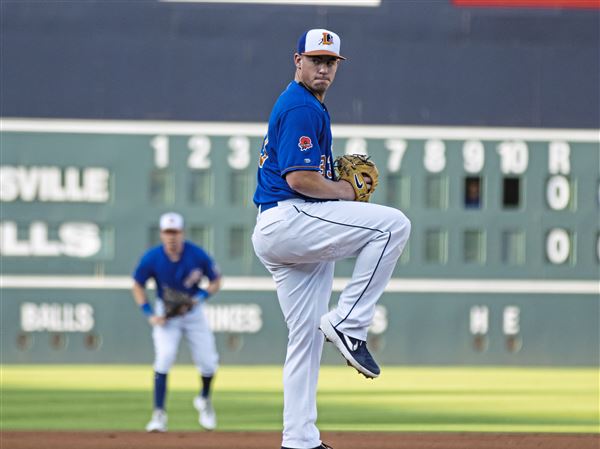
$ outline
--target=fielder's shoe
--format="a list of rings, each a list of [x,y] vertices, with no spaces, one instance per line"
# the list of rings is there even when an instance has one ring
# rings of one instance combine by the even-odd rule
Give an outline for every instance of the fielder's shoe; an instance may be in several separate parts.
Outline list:
[[[168,421],[167,414],[164,410],[156,409],[153,413],[150,422],[146,426],[146,432],[167,432],[167,423]]]
[[[333,448],[324,443],[320,443],[322,444],[318,446],[314,448],[311,449],[333,449]],[[281,449],[291,449],[282,446]]]
[[[368,350],[366,345],[366,341],[360,340],[346,335],[334,328],[326,314],[321,319],[320,328],[328,341],[332,342],[341,353],[350,365],[356,369],[367,378],[374,378],[378,377],[380,373],[380,369]]]
[[[202,427],[207,430],[214,430],[217,424],[216,415],[210,399],[208,398],[204,398],[200,396],[195,396],[193,403],[194,407],[199,413],[199,422]]]

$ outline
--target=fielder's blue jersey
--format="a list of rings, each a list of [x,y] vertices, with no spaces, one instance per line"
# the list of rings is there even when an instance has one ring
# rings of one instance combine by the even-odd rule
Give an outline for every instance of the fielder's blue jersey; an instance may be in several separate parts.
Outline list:
[[[264,140],[260,154],[257,178],[257,188],[254,195],[255,205],[265,204],[293,198],[307,198],[292,189],[285,180],[285,175],[292,171],[302,170],[319,172],[328,179],[333,179],[332,162],[332,138],[329,114],[325,106],[305,86],[293,81],[280,96],[274,106],[269,120],[268,133]]]
[[[133,275],[134,280],[144,287],[148,279],[153,278],[157,286],[157,296],[161,298],[165,287],[186,293],[193,296],[197,294],[200,289],[199,284],[205,276],[212,281],[220,276],[219,271],[214,261],[203,249],[189,241],[185,241],[180,259],[176,262],[171,261],[166,254],[162,245],[151,248],[143,255]]]

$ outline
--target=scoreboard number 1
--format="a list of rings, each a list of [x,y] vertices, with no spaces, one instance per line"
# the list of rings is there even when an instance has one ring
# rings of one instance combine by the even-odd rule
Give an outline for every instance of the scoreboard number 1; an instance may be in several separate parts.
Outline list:
[[[153,138],[150,142],[150,144],[154,151],[154,163],[157,168],[166,168],[169,164],[169,138],[164,135],[160,135]]]

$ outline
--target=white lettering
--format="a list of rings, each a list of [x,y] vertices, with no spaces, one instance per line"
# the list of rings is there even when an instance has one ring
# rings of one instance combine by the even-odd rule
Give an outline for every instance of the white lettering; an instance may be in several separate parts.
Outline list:
[[[489,325],[489,311],[487,306],[479,305],[471,307],[470,312],[470,330],[471,334],[476,335],[483,335],[487,334]]]
[[[5,222],[0,224],[0,254],[7,256],[27,256],[31,255],[29,244],[29,241],[20,241],[18,238],[18,228],[16,222]]]
[[[204,309],[211,328],[215,332],[252,333],[258,332],[262,327],[262,309],[256,304],[229,304],[225,305],[207,305]]]
[[[211,142],[209,138],[205,136],[192,136],[188,142],[188,148],[190,149],[191,153],[188,158],[188,167],[192,169],[208,169],[211,165],[211,161],[209,156],[211,149]]]
[[[60,242],[56,241],[50,241],[48,237],[48,226],[42,222],[33,222],[30,226],[30,248],[32,255],[41,256],[56,256],[60,255]]]
[[[483,169],[485,158],[484,146],[482,142],[474,140],[469,140],[464,143],[463,148],[463,166],[465,171],[469,173],[479,173]]]
[[[407,143],[405,140],[397,139],[389,139],[385,141],[385,147],[390,151],[390,155],[388,159],[388,168],[389,172],[394,173],[400,170],[403,157],[407,148]]]
[[[238,170],[242,170],[247,168],[251,161],[250,140],[244,136],[233,136],[228,141],[228,145],[232,152],[228,156],[228,162],[231,168]]]
[[[28,239],[19,241],[17,223],[8,221],[0,223],[0,255],[17,257],[30,256],[40,257],[65,256],[81,258],[91,257],[99,252],[102,244],[99,227],[95,223],[77,222],[68,222],[61,224],[58,228],[58,240],[50,240],[48,233],[48,224],[40,221],[32,222],[29,227]]]
[[[555,175],[549,179],[547,186],[546,198],[549,206],[554,210],[563,210],[569,205],[570,197],[570,185],[568,179],[560,175]]]
[[[107,202],[109,198],[109,182],[110,173],[106,168],[92,167],[81,169],[74,167],[68,167],[63,171],[58,167],[24,167],[0,166],[0,200],[4,202],[11,202],[19,200],[26,202],[38,201],[45,202]]]
[[[85,303],[78,303],[74,309],[75,321],[77,329],[81,332],[88,332],[92,330],[94,326],[94,311],[93,307],[89,304]]]
[[[70,223],[66,223],[60,226],[58,232],[59,236],[64,244],[63,247],[63,252],[66,256],[83,258],[90,257],[99,252],[101,246],[100,229],[95,223],[75,222]]]
[[[67,200],[66,195],[61,185],[61,170],[57,167],[47,167],[41,169],[39,181],[40,185],[38,195],[40,201],[46,202],[50,201],[63,202]]]
[[[550,262],[554,264],[561,264],[567,261],[569,257],[571,244],[568,232],[563,229],[557,228],[550,231],[547,237],[546,246],[546,253]]]
[[[549,148],[548,169],[550,174],[562,174],[566,175],[570,174],[570,146],[567,142],[561,141],[554,141],[549,144]]]
[[[501,158],[501,172],[504,174],[522,174],[527,170],[528,164],[528,147],[526,143],[522,141],[511,141],[509,142],[503,142],[499,144],[497,150]]]
[[[154,163],[157,168],[166,168],[169,164],[169,140],[168,136],[163,135],[159,135],[154,137],[150,142],[151,147],[154,149]]]
[[[84,197],[83,201],[100,203],[109,201],[110,195],[109,187],[110,173],[107,169],[99,167],[90,167],[83,170],[83,185]]]
[[[39,304],[26,302],[21,305],[21,311],[20,316],[21,320],[21,329],[25,332],[40,332],[44,331],[55,332],[87,332],[93,329],[95,323],[94,318],[94,309],[90,304],[84,303],[79,303],[74,305],[69,303],[41,303]]]
[[[515,306],[509,306],[505,308],[503,314],[503,331],[505,335],[515,335],[519,334],[520,330],[520,308]]]
[[[0,197],[1,201],[8,202],[17,200],[20,196],[23,201],[34,201],[38,189],[39,179],[38,171],[41,169],[34,168],[28,171],[26,167],[1,166],[0,169],[0,181],[1,179]]]
[[[438,173],[444,170],[446,165],[445,148],[445,143],[440,140],[429,140],[425,143],[424,164],[426,170],[432,173]]]

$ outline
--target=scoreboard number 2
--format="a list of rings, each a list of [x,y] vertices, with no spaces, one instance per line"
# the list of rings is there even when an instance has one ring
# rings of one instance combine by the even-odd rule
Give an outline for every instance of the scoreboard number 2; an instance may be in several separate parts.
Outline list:
[[[187,163],[188,167],[192,169],[207,169],[211,167],[211,161],[209,157],[211,149],[211,140],[206,136],[192,136],[188,141],[188,147],[191,152],[188,158]]]

